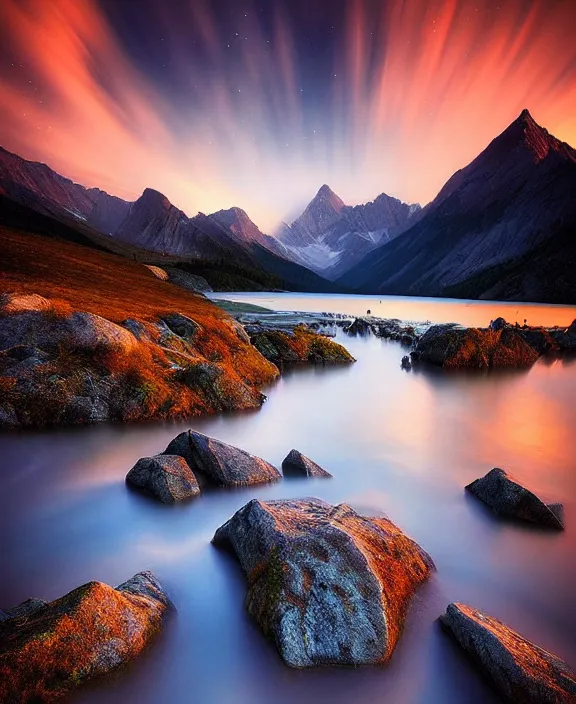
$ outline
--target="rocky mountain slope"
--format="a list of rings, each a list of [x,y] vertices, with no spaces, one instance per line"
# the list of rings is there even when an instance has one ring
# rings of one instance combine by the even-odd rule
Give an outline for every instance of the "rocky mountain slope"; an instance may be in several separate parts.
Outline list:
[[[415,220],[420,209],[418,205],[408,205],[383,193],[373,201],[363,205],[347,206],[327,185],[323,185],[302,214],[291,225],[283,224],[277,232],[277,238],[293,259],[331,279],[336,278],[366,254],[384,242],[389,241],[406,229]]]
[[[422,212],[417,222],[399,237],[367,255],[338,280],[343,284],[370,293],[437,296],[441,295],[555,302],[576,302],[576,198],[576,150],[551,135],[525,111],[473,161],[451,177],[434,200]]]
[[[273,279],[263,287],[325,292],[338,290],[336,286],[302,266],[286,258],[282,247],[272,238],[262,234],[243,211],[237,208],[217,213],[212,216],[200,213],[191,218],[177,208],[162,194],[148,187],[137,200],[131,203],[110,195],[98,189],[87,189],[60,175],[44,164],[27,161],[12,153],[0,148],[0,194],[43,215],[50,216],[72,227],[84,227],[109,238],[112,250],[118,242],[163,257],[175,257],[193,265],[199,261],[216,264],[221,267],[241,268],[249,272],[245,278],[249,289],[259,289],[258,280]]]

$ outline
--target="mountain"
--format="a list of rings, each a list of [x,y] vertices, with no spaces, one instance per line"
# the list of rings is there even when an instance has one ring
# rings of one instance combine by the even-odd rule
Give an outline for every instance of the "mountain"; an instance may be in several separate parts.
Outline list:
[[[443,295],[557,302],[576,302],[576,269],[567,270],[567,265],[576,258],[576,151],[550,134],[534,120],[526,109],[518,116],[477,158],[450,178],[433,201],[423,210],[417,222],[400,236],[370,253],[340,278],[340,283],[364,292],[390,294],[437,296]]]
[[[384,242],[389,241],[408,227],[415,219],[420,207],[406,204],[385,194],[381,194],[373,202],[356,206],[347,206],[327,185],[323,185],[302,214],[290,225],[282,223],[275,236],[293,259],[331,279],[335,278],[351,267],[367,253]]]
[[[192,273],[197,273],[198,262],[220,282],[233,281],[249,288],[252,282],[257,290],[267,287],[324,292],[338,291],[339,287],[286,258],[283,246],[270,237],[263,234],[241,209],[235,208],[210,215],[199,213],[190,219],[161,193],[148,187],[135,202],[128,202],[95,188],[88,189],[62,176],[44,164],[28,161],[0,147],[0,194],[10,201],[57,220],[73,230],[85,230],[89,240],[116,253],[125,254],[122,245],[128,245],[128,251],[142,261],[157,260],[184,267]],[[223,278],[214,270],[214,264],[231,274]]]

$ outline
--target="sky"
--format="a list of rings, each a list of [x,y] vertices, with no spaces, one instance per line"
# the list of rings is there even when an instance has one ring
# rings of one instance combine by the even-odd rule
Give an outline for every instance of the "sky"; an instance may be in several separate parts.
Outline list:
[[[147,186],[159,190],[190,216],[235,206],[242,207],[264,232],[273,233],[280,219],[293,220],[325,182],[349,205],[370,201],[383,191],[407,202],[428,203],[454,171],[466,165],[525,108],[555,136],[576,146],[576,0],[1,0],[0,5],[0,145],[28,159],[42,161],[79,183],[134,201]]]

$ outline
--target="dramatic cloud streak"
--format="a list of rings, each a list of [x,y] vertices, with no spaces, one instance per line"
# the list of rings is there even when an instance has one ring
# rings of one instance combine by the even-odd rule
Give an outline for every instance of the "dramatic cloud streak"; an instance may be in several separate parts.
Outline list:
[[[4,0],[0,7],[0,144],[29,158],[45,161],[62,173],[90,186],[99,186],[124,197],[136,198],[146,185],[159,189],[189,214],[241,204],[263,229],[271,230],[279,218],[305,203],[322,183],[327,182],[349,203],[364,201],[384,191],[408,201],[429,201],[451,174],[471,159],[526,106],[539,122],[562,139],[576,144],[576,47],[572,37],[576,8],[570,0],[530,2],[519,0],[480,3],[461,0],[330,1],[315,3],[298,0],[265,3],[212,1],[115,3],[104,0]]]

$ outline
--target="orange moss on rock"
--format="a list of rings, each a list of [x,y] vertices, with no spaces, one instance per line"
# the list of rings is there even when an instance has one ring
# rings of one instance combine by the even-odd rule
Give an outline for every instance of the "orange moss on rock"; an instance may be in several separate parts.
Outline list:
[[[252,500],[216,532],[213,543],[231,548],[237,556],[248,577],[247,608],[266,634],[273,638],[285,662],[295,668],[329,664],[353,665],[382,663],[389,659],[401,635],[408,606],[416,587],[426,580],[434,566],[430,557],[388,519],[363,517],[346,504],[332,506],[318,499],[264,501]]]
[[[419,340],[413,355],[414,359],[431,363],[448,369],[469,368],[481,369],[511,367],[524,367],[532,365],[540,355],[534,348],[530,346],[516,330],[508,327],[498,330],[474,328],[464,328],[448,324],[431,326]]]
[[[0,375],[19,379],[10,398],[2,398],[0,413],[16,414],[21,426],[88,423],[100,420],[133,420],[182,418],[225,410],[255,408],[263,402],[260,388],[276,379],[279,371],[252,346],[231,318],[205,298],[158,279],[144,266],[116,256],[70,243],[0,228],[3,245],[3,259],[0,291],[5,301],[16,296],[20,301],[13,310],[5,306],[3,315],[35,316],[50,335],[63,321],[70,326],[77,321],[85,325],[86,313],[100,316],[101,325],[109,324],[109,333],[131,341],[129,345],[95,344],[80,346],[67,343],[65,335],[57,350],[50,349],[49,359],[30,357],[17,364],[8,351],[0,352]],[[194,335],[177,335],[164,321],[176,318],[187,322]],[[32,344],[44,355],[42,335]],[[30,343],[15,339],[14,346]],[[39,330],[34,318],[32,329]]]
[[[161,628],[163,615],[170,602],[151,573],[141,573],[116,589],[99,582],[90,582],[48,604],[38,606],[29,613],[0,622],[0,702],[38,701],[49,702],[65,694],[86,680],[103,675],[136,657]]]
[[[295,364],[310,363],[329,364],[348,363],[356,361],[348,351],[341,345],[326,337],[308,329],[306,326],[301,325],[296,327],[293,333],[279,330],[268,330],[255,333],[251,338],[253,344],[262,354],[265,358],[273,362],[280,367],[284,364]]]
[[[450,632],[487,678],[491,681],[505,701],[515,704],[573,704],[576,699],[576,674],[558,657],[532,643],[501,622],[465,604],[451,603],[441,618],[442,625]]]

